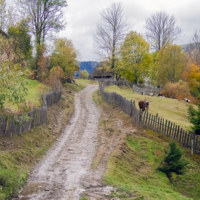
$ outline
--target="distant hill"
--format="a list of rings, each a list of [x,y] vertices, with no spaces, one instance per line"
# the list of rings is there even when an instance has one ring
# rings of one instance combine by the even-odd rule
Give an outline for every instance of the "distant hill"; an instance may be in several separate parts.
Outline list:
[[[82,61],[84,62],[79,62],[80,70],[82,71],[86,69],[88,73],[88,74],[92,74],[91,73],[95,68],[98,64],[98,62],[92,61]]]

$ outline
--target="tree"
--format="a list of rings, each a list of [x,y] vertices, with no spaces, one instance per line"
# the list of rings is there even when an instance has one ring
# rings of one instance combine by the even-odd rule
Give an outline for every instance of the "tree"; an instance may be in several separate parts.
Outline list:
[[[9,27],[8,31],[8,35],[18,41],[18,45],[22,53],[25,57],[27,59],[29,59],[30,58],[32,53],[31,36],[29,34],[28,26],[26,21],[24,20],[22,20],[22,21],[13,26]]]
[[[17,51],[17,47],[15,46],[15,42],[13,39],[9,39],[9,40],[5,38],[0,35],[0,49],[3,49],[3,55],[1,55],[0,64],[1,67],[0,72],[0,108],[3,109],[6,101],[15,104],[19,106],[20,103],[25,102],[28,88],[26,87],[27,79],[24,78],[29,75],[29,71],[24,69],[23,65],[21,65],[21,63],[23,64],[22,60],[22,56],[21,56],[19,51]]]
[[[171,178],[172,173],[175,173],[179,175],[182,174],[186,173],[185,172],[186,165],[188,164],[185,160],[181,160],[183,153],[180,148],[178,148],[176,143],[174,142],[173,142],[169,144],[170,148],[170,150],[165,158],[163,165],[157,169],[165,173],[168,177],[169,178]]]
[[[193,96],[198,97],[200,100],[200,68],[197,64],[196,66],[196,59],[191,58],[188,54],[186,61],[187,60],[186,66],[183,72],[182,77],[183,80],[188,82],[189,86],[190,86],[190,90]]]
[[[8,27],[9,27],[15,24],[19,19],[19,17],[16,12],[16,8],[12,6],[12,8],[10,5],[8,9],[7,7],[6,0],[0,0],[0,29],[6,32],[7,32]]]
[[[175,16],[171,16],[164,12],[156,12],[156,13],[146,20],[146,23],[145,28],[147,29],[146,36],[152,47],[154,49],[157,51],[159,51],[164,45],[171,44],[176,40],[177,40],[180,35],[182,31],[181,30],[177,25],[176,27],[176,21],[174,17]]]
[[[149,67],[152,60],[151,58],[151,54],[149,52],[150,45],[146,42],[142,36],[136,32],[131,31],[126,37],[124,42],[121,46],[120,55],[122,59],[122,63],[121,65],[123,68],[123,75],[127,80],[139,83],[139,80],[146,76],[148,76],[147,75],[149,71]]]
[[[35,36],[36,44],[39,44],[44,43],[46,36],[47,36],[52,32],[57,32],[61,30],[65,27],[65,24],[63,18],[63,8],[67,7],[67,1],[65,0],[18,0],[22,9],[20,10],[23,14],[29,18],[29,24],[30,28]]]
[[[101,12],[102,24],[98,24],[97,27],[96,34],[94,35],[94,39],[95,51],[101,60],[107,61],[110,60],[110,61],[106,63],[110,63],[108,67],[113,71],[113,76],[117,60],[116,58],[119,53],[120,46],[126,35],[130,27],[130,26],[126,21],[123,16],[123,12],[122,5],[119,3],[113,3],[112,5],[105,10]],[[118,79],[117,73],[116,75],[115,73],[116,79]]]
[[[86,79],[87,79],[89,75],[86,69],[82,71],[81,72],[81,78]]]
[[[62,68],[64,73],[64,78],[65,82],[69,77],[70,79],[79,68],[78,61],[79,60],[77,60],[79,52],[74,48],[73,43],[69,40],[65,38],[61,39],[57,39],[54,44],[55,46],[55,48],[50,58],[51,62],[51,67],[56,67],[58,66]]]
[[[63,78],[64,80],[64,73],[62,69],[58,66],[57,67],[53,67],[50,71],[48,78],[45,80],[45,84],[49,85],[54,91],[59,90],[61,87],[62,89],[62,85],[61,83]]]
[[[53,32],[57,32],[61,30],[65,27],[65,23],[63,18],[64,14],[63,12],[63,8],[67,7],[67,1],[65,0],[18,0],[21,7],[21,10],[20,10],[23,15],[29,19],[29,23],[27,24],[31,27],[28,28],[31,30],[35,37],[36,47],[36,60],[35,58],[36,71],[38,68],[38,61],[41,55],[41,49],[40,45],[45,42],[46,37],[51,35],[50,34]]]
[[[181,75],[184,69],[186,64],[185,59],[185,54],[186,53],[182,52],[181,46],[175,45],[166,45],[162,47],[162,48],[158,53],[156,59],[155,66],[156,64],[156,75],[157,83],[158,85],[165,84],[168,82],[174,83],[178,81],[181,77]]]
[[[188,46],[187,44],[187,48],[186,50],[188,54],[193,61],[195,65],[200,65],[200,30],[196,30],[193,35],[192,42],[192,44],[191,42]]]
[[[194,109],[193,106],[190,105],[188,109],[188,112],[190,123],[194,125],[191,126],[191,128],[190,132],[192,133],[194,129],[195,130],[195,134],[200,135],[200,103],[198,106],[198,110]]]

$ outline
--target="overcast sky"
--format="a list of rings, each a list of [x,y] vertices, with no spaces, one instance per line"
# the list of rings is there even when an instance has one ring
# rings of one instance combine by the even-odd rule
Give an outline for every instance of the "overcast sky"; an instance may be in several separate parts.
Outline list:
[[[124,17],[133,23],[133,30],[138,32],[144,35],[145,31],[144,24],[145,26],[145,20],[157,11],[163,11],[175,16],[177,21],[177,25],[181,27],[183,31],[182,36],[176,43],[179,44],[185,44],[191,42],[192,35],[196,29],[200,29],[200,0],[124,0],[121,1],[124,12]],[[95,55],[93,51],[93,35],[96,29],[96,25],[101,22],[100,13],[103,9],[107,8],[111,3],[116,2],[111,0],[67,0],[68,6],[65,16],[68,23],[64,31],[60,32],[59,35],[61,37],[66,37],[72,40],[75,46],[80,52],[82,61],[90,61],[97,60]]]

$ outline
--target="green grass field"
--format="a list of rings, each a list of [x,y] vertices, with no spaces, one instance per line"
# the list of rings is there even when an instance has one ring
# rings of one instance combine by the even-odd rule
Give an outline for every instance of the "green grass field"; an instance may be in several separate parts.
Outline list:
[[[119,137],[118,132],[126,134],[115,148],[108,160],[103,179],[107,185],[112,185],[117,188],[117,191],[112,193],[110,197],[117,197],[123,200],[143,200],[147,199],[152,200],[187,200],[191,199],[198,200],[200,199],[200,170],[199,166],[200,162],[200,156],[196,154],[192,156],[189,149],[182,149],[184,152],[183,157],[188,163],[185,174],[181,175],[177,175],[174,173],[171,180],[163,173],[157,170],[163,161],[169,150],[169,142],[172,140],[163,134],[157,133],[150,130],[136,129],[130,116],[121,111],[121,110],[118,106],[106,103],[96,90],[93,95],[93,98],[97,105],[102,109],[102,113],[107,117],[102,117],[99,124],[99,133],[110,130],[110,132],[107,136],[109,140],[111,136]],[[120,122],[120,126],[116,125]],[[130,131],[134,129],[134,132]]]
[[[138,101],[142,99],[144,99],[148,101],[150,101],[150,107],[149,112],[155,116],[158,112],[158,116],[171,121],[175,123],[185,129],[188,129],[191,124],[190,123],[188,119],[188,108],[189,104],[184,101],[180,101],[175,99],[165,98],[160,98],[156,96],[152,97],[150,97],[147,95],[141,95],[138,93],[134,92],[130,89],[126,87],[109,86],[105,88],[106,93],[107,92],[115,92],[125,97],[129,100],[134,100],[137,108],[139,109],[138,105]],[[196,106],[194,105],[194,107],[198,107]]]
[[[28,90],[28,95],[26,96],[26,100],[27,102],[31,102],[34,106],[35,107],[40,107],[41,105],[40,106],[40,101],[42,94],[46,93],[50,91],[50,88],[47,86],[35,80],[29,80],[29,82],[27,86]],[[18,109],[17,105],[14,105],[10,103],[6,102],[5,104],[5,108],[11,109],[11,111],[15,111],[14,112],[18,110]]]
[[[155,141],[153,137],[158,137],[157,133],[150,132],[151,136],[154,135],[151,139],[144,136],[145,135],[131,136],[127,136],[127,137],[123,144],[121,144],[121,148],[119,152],[114,152],[113,156],[111,156],[107,164],[107,170],[104,175],[104,179],[107,184],[111,184],[118,188],[119,192],[112,195],[117,196],[121,199],[126,199],[128,192],[132,195],[138,197],[135,199],[167,200],[186,200],[193,199],[197,200],[200,199],[200,193],[199,189],[200,183],[200,175],[198,167],[199,163],[193,160],[190,156],[185,154],[184,157],[189,163],[187,167],[187,170],[185,175],[178,176],[174,173],[174,180],[170,181],[165,174],[157,170],[166,155],[166,151],[169,149],[166,142],[159,140]]]

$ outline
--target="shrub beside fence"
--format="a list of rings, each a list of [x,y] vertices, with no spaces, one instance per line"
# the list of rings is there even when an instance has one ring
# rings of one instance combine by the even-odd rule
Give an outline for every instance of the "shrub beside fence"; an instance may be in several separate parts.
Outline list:
[[[117,104],[123,111],[131,116],[134,120],[136,125],[142,127],[147,128],[152,130],[163,134],[175,140],[183,145],[184,147],[192,149],[192,151],[196,151],[196,153],[200,153],[199,151],[200,149],[200,136],[198,135],[192,134],[182,128],[178,125],[163,118],[158,117],[158,114],[155,116],[147,112],[140,114],[139,110],[137,109],[135,105],[135,101],[129,101],[125,98],[118,94],[105,92],[104,90],[105,84],[107,87],[109,83],[106,80],[106,84],[103,83],[105,82],[99,82],[99,92],[102,96],[102,97],[106,102],[111,103]]]
[[[19,124],[16,124],[15,116],[12,116],[10,120],[5,117],[4,116],[0,117],[0,137],[3,136],[11,136],[24,133],[25,132],[35,127],[46,123],[47,115],[47,108],[58,102],[61,98],[62,92],[62,90],[59,90],[55,92],[50,92],[43,95],[42,100],[43,98],[43,106],[39,108],[34,109],[26,114],[31,118],[29,121],[23,121]],[[17,116],[20,117],[20,115]]]

